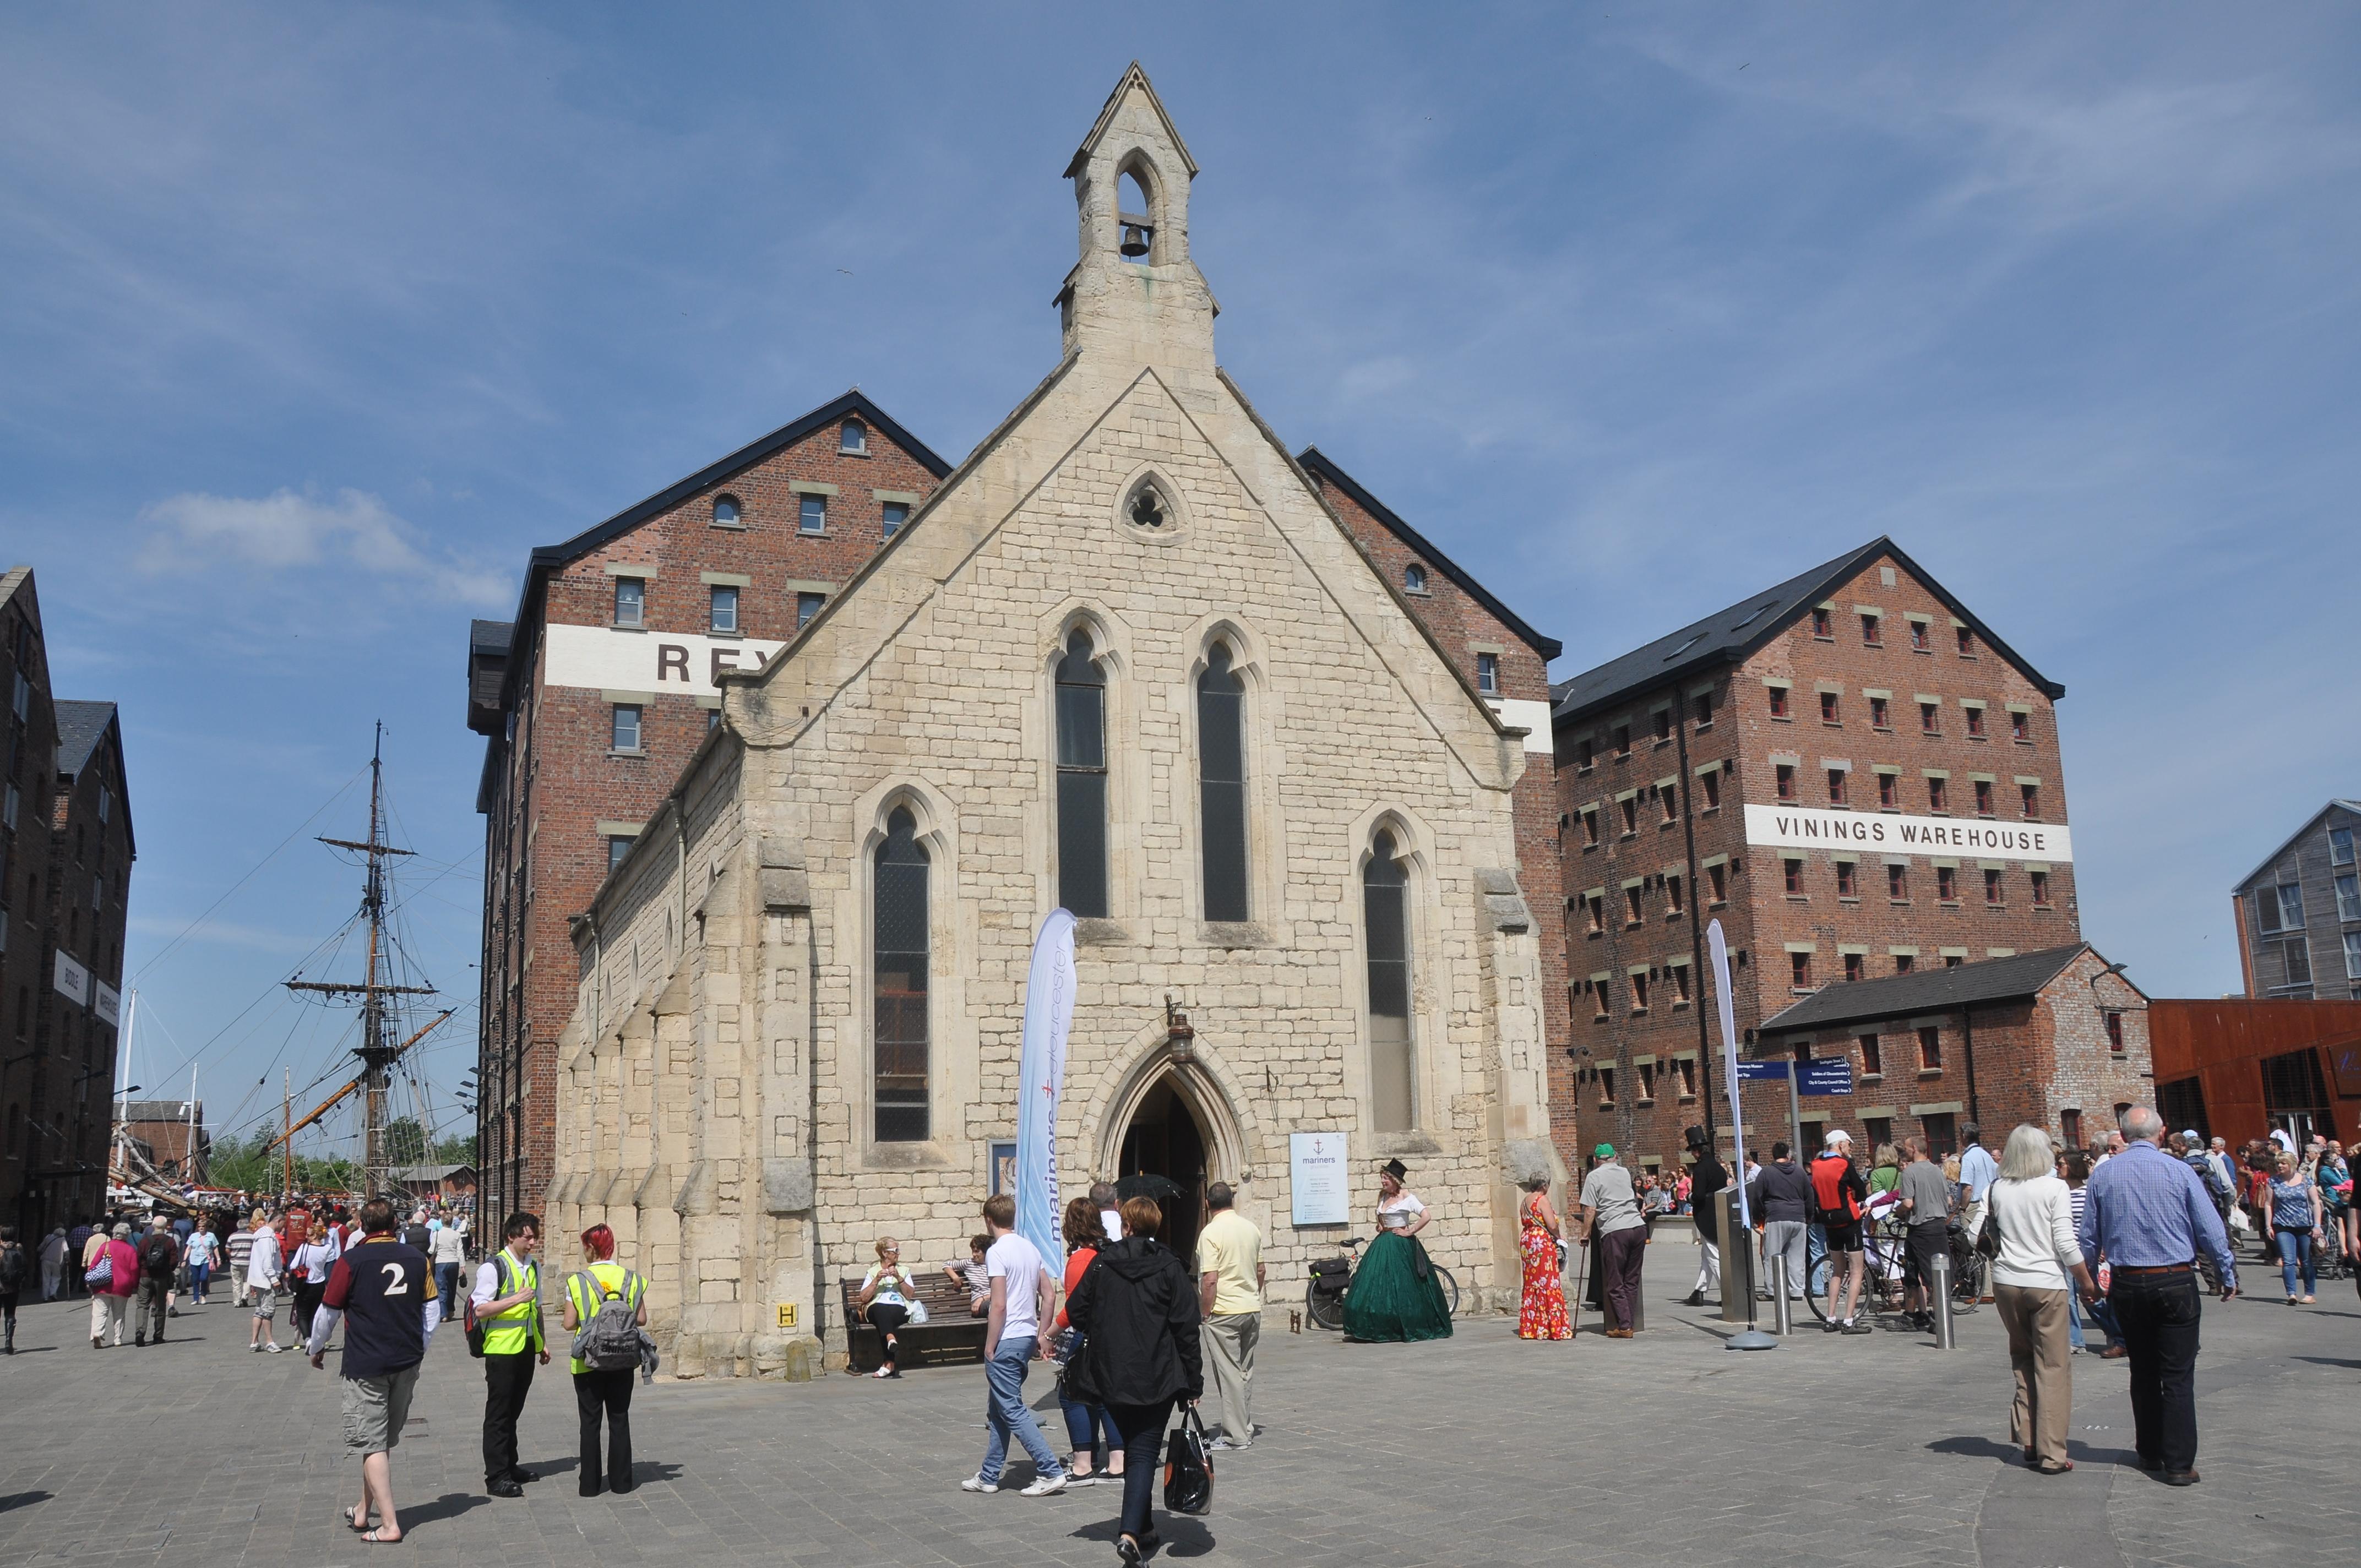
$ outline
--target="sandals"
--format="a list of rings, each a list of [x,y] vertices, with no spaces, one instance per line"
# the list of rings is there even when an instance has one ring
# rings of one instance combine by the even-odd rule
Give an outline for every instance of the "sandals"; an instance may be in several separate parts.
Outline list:
[[[362,1533],[360,1540],[368,1544],[400,1544],[406,1541],[406,1535],[387,1536],[382,1533],[382,1527]]]
[[[2074,1469],[2074,1464],[2070,1459],[2053,1464],[2041,1464],[2034,1466],[2036,1473],[2046,1475],[2057,1475],[2068,1473]]]
[[[357,1533],[367,1533],[371,1528],[366,1521],[370,1507],[366,1502],[354,1509],[340,1511],[347,1528]]]

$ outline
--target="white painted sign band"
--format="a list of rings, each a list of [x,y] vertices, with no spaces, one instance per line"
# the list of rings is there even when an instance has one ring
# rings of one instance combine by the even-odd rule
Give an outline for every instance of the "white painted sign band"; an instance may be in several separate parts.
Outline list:
[[[1487,698],[1487,702],[1505,727],[1521,727],[1528,729],[1521,746],[1526,753],[1554,754],[1554,745],[1551,707],[1547,703],[1532,699]]]
[[[1748,804],[1745,807],[1746,838],[1750,845],[1787,848],[1871,850],[1927,856],[1964,854],[2061,862],[2072,861],[2069,828],[2059,824],[1995,822],[1980,818],[1936,817]]]
[[[785,644],[750,639],[626,630],[593,626],[553,624],[546,629],[546,682],[548,685],[708,696],[719,695],[718,675],[724,669],[759,669]]]

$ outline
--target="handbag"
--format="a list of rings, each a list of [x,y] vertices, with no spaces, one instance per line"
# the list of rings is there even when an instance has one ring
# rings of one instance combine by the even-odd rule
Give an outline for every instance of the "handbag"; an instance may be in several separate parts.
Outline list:
[[[89,1268],[84,1275],[85,1286],[94,1287],[111,1284],[113,1279],[113,1263],[111,1252],[102,1252],[95,1265]]]
[[[1197,1406],[1191,1405],[1181,1411],[1180,1421],[1164,1443],[1164,1506],[1176,1514],[1205,1514],[1213,1510],[1213,1459],[1205,1450],[1205,1424],[1197,1419]]]
[[[906,1326],[926,1326],[929,1321],[928,1310],[924,1301],[912,1295],[906,1299]]]

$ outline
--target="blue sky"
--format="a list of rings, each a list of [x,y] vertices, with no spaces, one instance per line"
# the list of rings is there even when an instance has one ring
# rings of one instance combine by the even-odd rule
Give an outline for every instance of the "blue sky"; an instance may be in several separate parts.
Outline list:
[[[131,1072],[150,1090],[198,1080],[217,1125],[335,1069],[337,1020],[273,992],[356,903],[355,873],[301,831],[357,835],[371,721],[384,718],[399,828],[414,848],[412,951],[468,1009],[423,1062],[439,1117],[473,1055],[480,741],[463,728],[465,621],[511,612],[526,549],[566,536],[856,383],[955,460],[1055,362],[1053,293],[1073,258],[1067,159],[1128,60],[1145,63],[1198,158],[1191,247],[1221,301],[1223,361],[1287,441],[1317,444],[1568,647],[1560,677],[1881,532],[1890,532],[2070,693],[2061,707],[2086,933],[2158,995],[2235,990],[2227,890],[2330,794],[2361,791],[2361,692],[2349,651],[2361,557],[2354,416],[2361,333],[2361,124],[2350,80],[2361,23],[2344,6],[1906,8],[1206,6],[1153,27],[1103,7],[252,7],[13,8],[0,26],[0,554],[38,566],[60,694],[123,704],[138,846],[129,964],[147,1010]]]

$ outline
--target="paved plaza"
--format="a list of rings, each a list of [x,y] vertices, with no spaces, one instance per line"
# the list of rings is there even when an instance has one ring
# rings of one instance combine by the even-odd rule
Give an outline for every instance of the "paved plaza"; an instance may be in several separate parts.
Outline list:
[[[1214,1512],[1170,1526],[1163,1558],[1318,1565],[1561,1563],[1964,1565],[2269,1564],[2276,1568],[2352,1562],[2361,1430],[2361,1307],[2349,1282],[2324,1283],[2319,1308],[2289,1310],[2257,1270],[2264,1297],[2207,1310],[2200,1374],[2202,1486],[2171,1490],[2128,1467],[2130,1420],[2122,1364],[2076,1357],[2075,1474],[2042,1479],[2011,1461],[2005,1350],[1992,1310],[1960,1320],[1960,1348],[1946,1355],[1916,1333],[1841,1338],[1811,1331],[1768,1354],[1727,1353],[1719,1319],[1666,1301],[1678,1250],[1651,1268],[1650,1329],[1635,1341],[1550,1344],[1518,1343],[1506,1319],[1466,1320],[1453,1341],[1416,1346],[1352,1346],[1320,1332],[1267,1334],[1257,1387],[1263,1435],[1251,1452],[1221,1457]],[[1103,1486],[1042,1500],[959,1492],[982,1450],[982,1374],[972,1366],[915,1372],[895,1384],[836,1376],[816,1385],[662,1381],[640,1389],[633,1417],[642,1486],[627,1499],[576,1496],[574,1402],[562,1361],[541,1372],[523,1425],[524,1460],[547,1476],[520,1503],[481,1494],[480,1375],[456,1330],[437,1336],[394,1472],[411,1552],[443,1561],[523,1564],[1111,1564],[1118,1491]],[[182,1317],[163,1348],[91,1351],[80,1303],[27,1308],[15,1358],[0,1362],[0,1563],[303,1566],[391,1558],[338,1527],[336,1506],[357,1495],[357,1465],[342,1452],[335,1372],[246,1351],[247,1315],[223,1305]],[[1029,1387],[1056,1431],[1047,1376]]]

